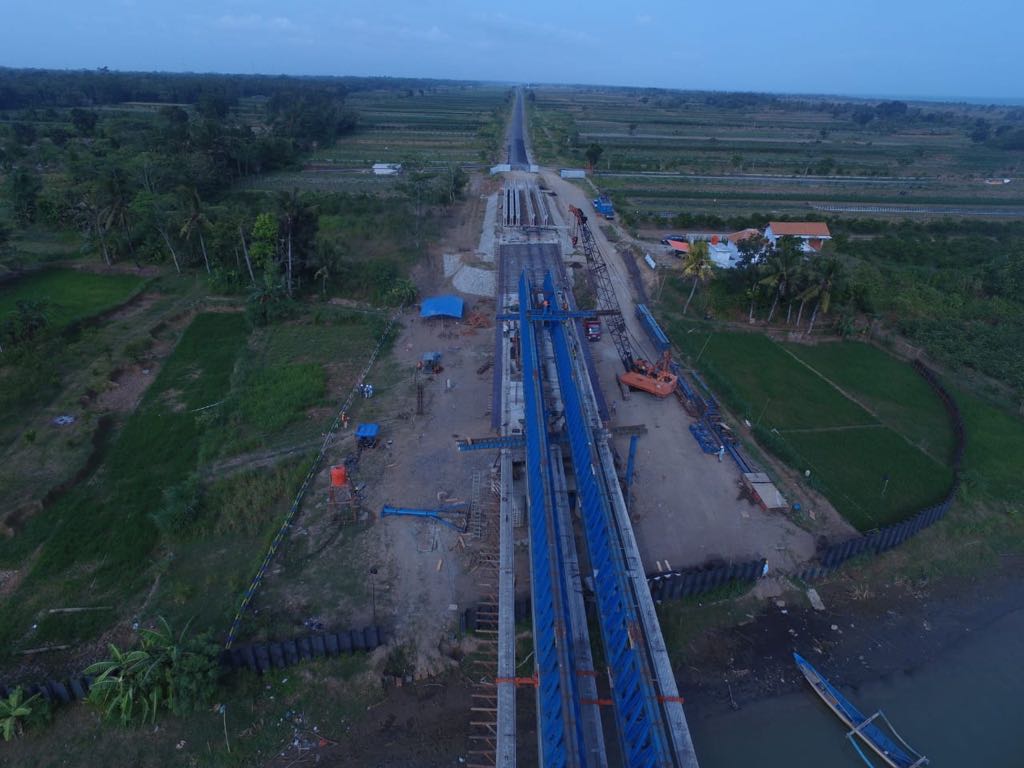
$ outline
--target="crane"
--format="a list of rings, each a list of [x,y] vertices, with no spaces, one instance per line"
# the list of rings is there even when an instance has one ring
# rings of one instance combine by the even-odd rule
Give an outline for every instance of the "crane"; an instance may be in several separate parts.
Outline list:
[[[585,213],[576,206],[569,205],[569,211],[575,218],[572,238],[573,245],[582,247],[589,271],[594,281],[600,312],[606,319],[606,325],[625,370],[617,378],[625,386],[647,392],[658,397],[666,397],[676,390],[677,377],[670,369],[670,353],[666,350],[655,364],[636,355],[629,337],[624,317],[604,258],[596,244]]]

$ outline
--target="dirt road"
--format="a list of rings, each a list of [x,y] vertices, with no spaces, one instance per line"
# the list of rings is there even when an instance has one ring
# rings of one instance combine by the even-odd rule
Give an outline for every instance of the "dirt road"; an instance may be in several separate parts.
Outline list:
[[[611,426],[644,424],[648,432],[640,438],[631,509],[637,540],[648,573],[656,572],[660,561],[663,567],[682,568],[701,565],[715,558],[736,561],[765,557],[771,569],[790,568],[813,557],[815,549],[814,534],[800,528],[780,513],[767,513],[739,496],[740,471],[730,459],[723,462],[702,452],[688,430],[691,420],[674,398],[662,400],[637,392],[623,402],[615,378],[622,368],[613,344],[607,337],[591,345],[606,398],[616,406]],[[650,360],[655,353],[632,310],[635,305],[628,273],[620,257],[594,218],[591,231],[604,256],[634,345]],[[566,206],[570,203],[589,213],[592,209],[584,190],[550,172],[544,172],[544,180],[556,193],[568,221]],[[624,458],[628,450],[628,438],[620,438],[615,447]]]

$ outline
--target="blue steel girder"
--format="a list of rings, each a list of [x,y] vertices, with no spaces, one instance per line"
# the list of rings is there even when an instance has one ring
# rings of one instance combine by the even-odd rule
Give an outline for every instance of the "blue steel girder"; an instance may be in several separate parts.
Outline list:
[[[650,673],[640,621],[625,573],[625,565],[616,538],[611,510],[595,466],[596,459],[591,434],[574,372],[570,342],[565,328],[559,323],[552,323],[550,329],[585,534],[594,580],[600,626],[611,678],[616,719],[627,765],[660,768],[674,765],[665,724]],[[553,287],[550,273],[545,280],[546,291]]]
[[[557,522],[554,510],[546,411],[544,404],[536,334],[526,315],[531,303],[530,287],[524,272],[520,280],[521,339],[525,411],[526,457],[535,656],[537,675],[538,726],[542,766],[549,768],[584,766],[586,754],[580,720],[580,700],[571,643],[571,620],[565,590],[566,574],[559,544]]]

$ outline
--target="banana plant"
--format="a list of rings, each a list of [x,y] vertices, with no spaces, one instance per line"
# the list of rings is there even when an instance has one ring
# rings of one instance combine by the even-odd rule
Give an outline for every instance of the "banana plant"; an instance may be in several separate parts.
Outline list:
[[[3,736],[4,741],[7,742],[23,734],[25,723],[37,708],[37,701],[42,700],[38,693],[25,700],[23,688],[17,686],[6,698],[0,699],[0,732]]]

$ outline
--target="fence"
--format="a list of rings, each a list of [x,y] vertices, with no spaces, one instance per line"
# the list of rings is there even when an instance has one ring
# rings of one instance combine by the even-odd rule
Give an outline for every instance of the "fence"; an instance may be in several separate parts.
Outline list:
[[[760,559],[742,563],[724,564],[712,567],[685,570],[648,576],[648,583],[653,599],[657,602],[668,600],[676,600],[709,592],[733,582],[753,582],[763,573],[766,560]]]
[[[319,451],[301,485],[257,572],[246,591],[230,627],[225,645],[225,650],[230,650],[237,637],[244,616],[284,538],[288,532],[304,499],[305,494],[319,470],[325,455],[341,425],[342,417],[350,408],[355,397],[383,347],[389,338],[393,327],[401,312],[401,308],[391,316],[368,361],[360,373],[347,398],[337,412],[331,425],[325,434]]]
[[[960,470],[966,443],[965,433],[961,414],[954,400],[941,384],[934,373],[916,359],[912,365],[938,395],[951,420],[954,432],[954,445],[951,463],[954,475],[953,482],[942,502],[921,510],[903,522],[873,531],[863,536],[832,544],[818,553],[818,565],[812,565],[796,575],[808,582],[826,576],[848,560],[861,555],[877,555],[900,545],[916,534],[944,517],[952,504],[960,484]]]

